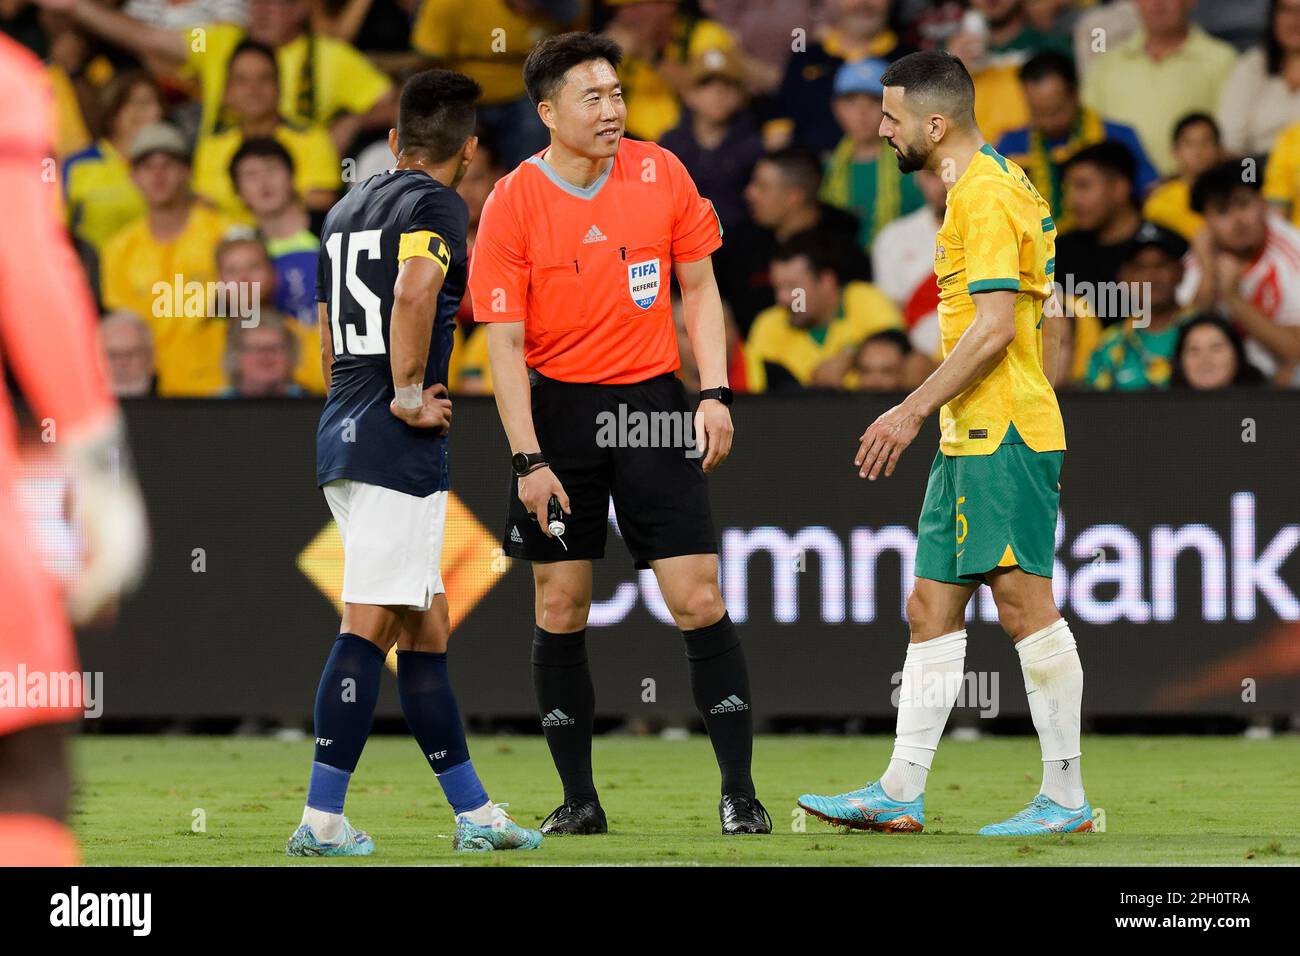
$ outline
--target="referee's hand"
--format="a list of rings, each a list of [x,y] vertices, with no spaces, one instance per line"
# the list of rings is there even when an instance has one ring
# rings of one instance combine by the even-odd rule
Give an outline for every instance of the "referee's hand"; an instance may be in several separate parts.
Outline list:
[[[551,495],[557,496],[563,511],[566,515],[571,514],[570,500],[558,478],[548,465],[518,479],[518,496],[529,514],[538,516],[538,524],[545,535],[552,538],[548,523],[545,519]]]
[[[710,472],[723,463],[729,455],[732,445],[734,429],[729,410],[722,402],[714,399],[707,399],[699,403],[693,422],[697,448],[702,447],[704,451],[702,466],[704,473]]]
[[[440,433],[444,433],[450,429],[452,414],[452,404],[446,387],[438,382],[422,391],[422,402],[420,408],[406,408],[398,405],[395,397],[390,404],[390,410],[392,414],[413,427],[434,429]]]

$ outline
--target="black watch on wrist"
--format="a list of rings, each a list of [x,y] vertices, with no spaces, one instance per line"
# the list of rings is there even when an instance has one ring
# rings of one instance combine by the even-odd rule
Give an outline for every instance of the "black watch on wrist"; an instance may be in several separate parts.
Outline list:
[[[699,400],[714,399],[719,401],[725,406],[730,406],[733,401],[733,392],[728,386],[721,386],[714,388],[701,390],[699,394]]]
[[[512,466],[516,477],[523,477],[547,464],[544,456],[540,451],[532,453],[518,453],[512,456]]]

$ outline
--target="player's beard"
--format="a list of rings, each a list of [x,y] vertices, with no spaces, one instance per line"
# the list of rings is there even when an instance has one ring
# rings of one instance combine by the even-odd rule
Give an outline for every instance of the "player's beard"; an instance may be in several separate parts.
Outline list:
[[[924,169],[928,158],[928,153],[923,153],[908,144],[903,143],[894,146],[900,171],[904,174],[909,174]]]

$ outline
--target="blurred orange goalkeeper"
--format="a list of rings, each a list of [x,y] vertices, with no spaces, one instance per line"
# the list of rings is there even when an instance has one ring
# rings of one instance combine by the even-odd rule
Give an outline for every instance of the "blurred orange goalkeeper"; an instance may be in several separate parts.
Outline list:
[[[78,623],[92,619],[124,587],[134,584],[143,570],[147,537],[143,508],[122,444],[123,432],[118,408],[110,393],[97,352],[95,309],[78,262],[58,216],[46,170],[52,163],[53,128],[51,98],[41,63],[28,51],[0,33],[0,226],[0,358],[10,369],[37,419],[51,432],[73,480],[77,521],[87,549],[84,571],[63,599],[35,554],[15,501],[16,424],[8,396],[0,385],[0,691],[0,853],[0,865],[75,865],[78,848],[65,822],[70,786],[64,739],[69,722],[82,717],[81,706],[52,706],[51,695],[31,692],[33,674],[41,681],[62,680],[80,668],[68,618]]]

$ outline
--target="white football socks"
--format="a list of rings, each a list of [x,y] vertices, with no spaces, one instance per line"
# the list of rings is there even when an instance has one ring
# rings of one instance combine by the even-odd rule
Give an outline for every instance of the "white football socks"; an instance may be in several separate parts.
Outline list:
[[[457,815],[458,819],[463,818],[478,826],[485,827],[491,827],[496,817],[496,806],[490,800],[479,808]]]
[[[1080,725],[1083,673],[1075,641],[1065,620],[1060,620],[1024,638],[1015,645],[1020,659],[1030,711],[1040,742],[1044,773],[1040,792],[1065,808],[1073,809],[1083,806],[1085,797],[1081,776]]]
[[[908,644],[899,695],[896,738],[892,759],[880,782],[887,796],[894,800],[906,802],[916,799],[923,793],[934,755],[963,680],[966,634],[964,629],[923,642]]]
[[[309,807],[305,807],[301,823],[309,825],[317,839],[323,843],[339,843],[343,836],[343,824],[344,818],[342,813],[331,813]]]

